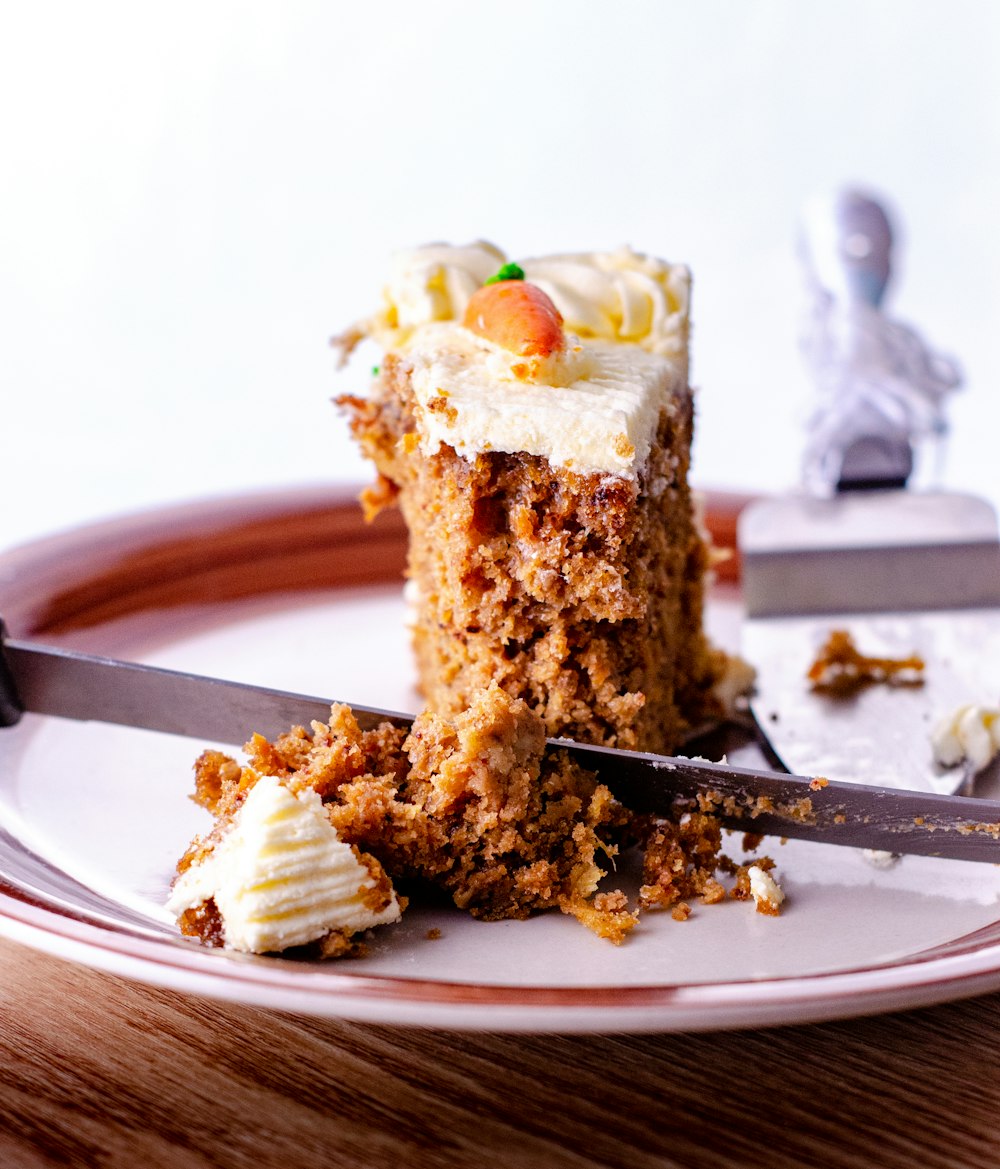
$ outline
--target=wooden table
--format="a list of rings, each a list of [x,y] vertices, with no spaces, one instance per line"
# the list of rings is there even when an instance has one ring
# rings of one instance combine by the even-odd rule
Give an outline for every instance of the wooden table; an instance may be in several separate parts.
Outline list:
[[[0,1165],[14,1169],[55,1166],[244,1167],[286,1169],[296,1166],[413,1167],[491,1166],[584,1169],[596,1166],[861,1169],[991,1167],[1000,1163],[1000,995],[897,1015],[793,1028],[695,1035],[574,1037],[463,1034],[322,1021],[203,1000],[131,983],[0,941]]]
[[[780,1029],[693,1035],[570,1037],[450,1033],[316,1020],[200,999],[125,981],[0,940],[0,1166],[18,1169],[48,1166],[244,1166],[256,1169],[331,1166],[670,1167],[922,1168],[1000,1166],[1000,994],[899,1015]],[[4,557],[6,579],[0,603],[13,633],[81,643],[114,653],[116,621],[209,597],[214,602],[266,589],[282,589],[378,579],[402,564],[402,530],[391,516],[359,540],[355,515],[324,493],[240,501],[111,524]],[[716,501],[710,513],[718,542],[730,543],[736,501]],[[198,536],[207,524],[220,533],[206,562]]]

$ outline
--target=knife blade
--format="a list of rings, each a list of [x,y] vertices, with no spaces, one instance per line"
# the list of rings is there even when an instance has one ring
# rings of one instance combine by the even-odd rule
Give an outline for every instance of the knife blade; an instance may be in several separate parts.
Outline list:
[[[565,749],[586,769],[594,771],[620,801],[636,812],[669,815],[689,807],[713,812],[729,827],[764,835],[778,835],[862,848],[995,863],[1000,862],[1000,802],[833,782],[676,756],[658,756],[552,738],[548,749]],[[331,700],[108,658],[12,639],[0,639],[0,726],[13,726],[23,712],[128,726],[226,744],[240,744],[254,731],[272,738],[290,727],[328,718]],[[351,704],[361,729],[373,729],[384,721],[408,727],[411,715]]]

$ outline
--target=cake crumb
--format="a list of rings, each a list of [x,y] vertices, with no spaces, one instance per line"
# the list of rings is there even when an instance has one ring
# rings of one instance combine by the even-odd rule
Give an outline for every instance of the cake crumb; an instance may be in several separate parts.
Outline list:
[[[778,916],[786,896],[771,874],[774,867],[774,860],[769,857],[763,857],[755,860],[752,864],[738,867],[736,874],[736,882],[730,896],[737,900],[754,900],[757,912],[771,916]]]
[[[609,893],[599,894],[589,901],[582,897],[561,902],[560,909],[570,914],[600,937],[619,946],[638,923],[638,912],[629,909],[626,896],[620,890]]]
[[[778,916],[785,898],[785,894],[766,867],[756,864],[749,866],[748,873],[750,885],[750,892],[756,906],[757,912],[771,916]]]
[[[635,454],[635,447],[626,434],[620,432],[615,438],[612,445],[615,453],[624,459],[631,459]]]
[[[639,904],[641,909],[670,909],[694,897],[702,897],[708,890],[714,896],[715,872],[721,861],[721,826],[715,817],[699,812],[688,812],[677,822],[656,819],[646,826],[643,865],[643,884],[640,889]]]
[[[829,780],[824,777],[817,776],[812,779],[809,784],[810,789],[814,791],[820,790],[828,786]]]
[[[442,936],[442,932],[438,927],[434,927],[427,930],[426,935],[426,939],[432,941],[440,939]]]
[[[329,933],[315,944],[315,956],[322,960],[328,960],[338,958],[361,958],[366,956],[367,948],[364,942],[344,931],[337,930]]]
[[[864,655],[858,649],[850,633],[842,629],[834,629],[807,672],[807,677],[814,691],[836,697],[847,697],[872,684],[886,684],[894,686],[921,686],[924,682],[925,661],[915,653],[903,658],[890,658]]]

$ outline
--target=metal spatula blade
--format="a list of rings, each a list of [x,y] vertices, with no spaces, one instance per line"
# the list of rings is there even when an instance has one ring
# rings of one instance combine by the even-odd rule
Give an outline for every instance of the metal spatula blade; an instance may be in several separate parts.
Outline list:
[[[960,787],[962,768],[941,769],[934,762],[930,733],[938,717],[966,703],[996,703],[1000,694],[1000,544],[996,514],[987,502],[967,495],[886,490],[849,493],[823,499],[788,497],[754,503],[742,514],[739,531],[748,619],[743,630],[743,652],[759,671],[752,711],[778,759],[792,771],[820,774],[835,779],[945,793]],[[917,654],[926,664],[921,685],[868,685],[843,698],[814,691],[807,679],[808,669],[833,629],[847,630],[863,654],[901,659]]]
[[[804,479],[811,493],[757,503],[742,515],[738,533],[748,614],[742,648],[759,673],[753,713],[778,758],[787,768],[849,780],[938,792],[956,791],[966,769],[941,770],[934,763],[931,735],[937,718],[967,704],[995,705],[1000,697],[1000,551],[996,514],[987,502],[962,494],[903,490],[914,468],[914,449],[937,445],[946,430],[942,401],[962,381],[957,365],[885,313],[881,302],[891,275],[892,224],[884,208],[871,195],[848,189],[811,202],[805,216],[802,253],[813,300],[804,349],[818,393],[804,458]],[[848,633],[861,655],[893,659],[922,658],[926,665],[920,685],[866,684],[841,697],[815,691],[806,676],[826,640],[838,629]]]

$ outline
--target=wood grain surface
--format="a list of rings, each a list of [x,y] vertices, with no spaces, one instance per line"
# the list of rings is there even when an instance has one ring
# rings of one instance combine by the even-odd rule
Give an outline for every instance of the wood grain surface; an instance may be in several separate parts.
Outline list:
[[[670,1036],[569,1037],[457,1034],[316,1020],[203,1000],[126,982],[0,941],[0,1165],[16,1169],[40,1166],[289,1169],[293,1166],[411,1167],[421,1169],[467,1166],[666,1169],[790,1169],[996,1167],[1000,1161],[1000,995],[893,1016],[773,1030]]]
[[[210,1001],[129,982],[0,940],[0,1167],[219,1167],[378,1166],[590,1169],[594,1167],[892,1169],[1000,1166],[1000,994],[903,1014],[786,1029],[670,1036],[567,1037],[452,1033],[318,1020]],[[392,516],[379,529],[363,530],[349,501],[315,492],[217,502],[121,521],[33,545],[1,558],[0,609],[17,635],[72,641],[100,651],[114,646],[121,623],[141,612],[146,622],[164,619],[179,602],[214,604],[255,591],[356,583],[401,571],[404,533]],[[741,501],[726,497],[708,509],[713,528],[724,544]]]

